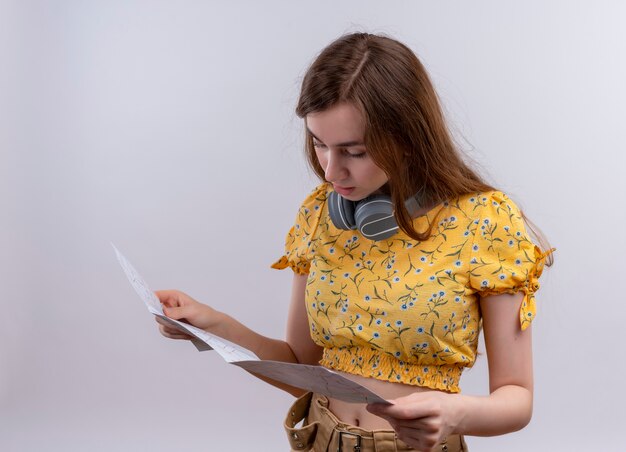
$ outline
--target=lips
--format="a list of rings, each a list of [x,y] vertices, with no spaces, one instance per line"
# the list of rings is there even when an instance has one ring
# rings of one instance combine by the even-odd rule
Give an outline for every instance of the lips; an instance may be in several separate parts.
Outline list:
[[[333,185],[333,189],[340,195],[342,196],[346,196],[353,192],[355,188],[356,187],[343,187],[335,185]]]

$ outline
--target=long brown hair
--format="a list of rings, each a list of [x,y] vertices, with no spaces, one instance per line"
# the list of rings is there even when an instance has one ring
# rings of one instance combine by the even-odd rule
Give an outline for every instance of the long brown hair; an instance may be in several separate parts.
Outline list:
[[[416,231],[410,215],[405,206],[405,200],[417,194],[419,202],[423,207],[436,205],[444,201],[463,194],[495,190],[466,164],[453,141],[434,87],[424,67],[415,54],[403,44],[388,37],[363,33],[353,33],[341,37],[322,50],[305,74],[296,110],[297,115],[302,118],[311,113],[325,110],[341,102],[351,103],[362,113],[366,124],[364,140],[365,146],[374,163],[387,173],[389,181],[385,188],[391,197],[398,226],[413,239],[422,241],[429,238],[434,220],[427,231]],[[324,171],[317,160],[312,135],[306,130],[306,148],[309,164],[321,180],[325,180]]]

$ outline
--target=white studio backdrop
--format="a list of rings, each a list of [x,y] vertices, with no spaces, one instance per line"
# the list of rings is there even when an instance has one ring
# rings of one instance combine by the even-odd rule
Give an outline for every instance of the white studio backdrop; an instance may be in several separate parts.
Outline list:
[[[283,338],[291,274],[268,268],[282,252],[283,240],[301,200],[316,183],[302,160],[302,124],[293,112],[301,78],[314,56],[329,42],[348,31],[385,32],[415,49],[430,72],[462,148],[483,167],[492,182],[514,197],[557,247],[555,267],[544,272],[534,333],[536,393],[534,421],[521,432],[498,438],[467,438],[472,451],[620,450],[625,398],[621,382],[625,367],[621,329],[626,312],[623,293],[625,168],[623,122],[626,117],[626,5],[619,1],[438,2],[149,1],[0,1],[0,283],[0,451],[207,451],[288,450],[280,423],[292,398],[225,363],[212,352],[198,353],[191,344],[165,340],[123,275],[109,243],[113,241],[154,288],[177,288],[230,314],[265,335]],[[487,394],[486,360],[483,354],[461,381],[465,394]]]

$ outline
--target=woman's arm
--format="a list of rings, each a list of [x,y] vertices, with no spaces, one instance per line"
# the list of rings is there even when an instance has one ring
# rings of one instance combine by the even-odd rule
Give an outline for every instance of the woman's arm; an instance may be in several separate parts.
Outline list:
[[[522,292],[513,295],[505,294],[485,297],[480,301],[483,320],[483,327],[489,367],[490,396],[468,396],[434,391],[420,392],[392,401],[394,405],[368,405],[370,411],[388,420],[401,439],[409,444],[426,451],[443,441],[447,436],[454,433],[477,436],[494,436],[516,431],[526,426],[531,419],[533,390],[531,329],[521,330],[519,322],[519,311],[523,298]]]
[[[195,326],[239,345],[255,353],[260,359],[287,362],[311,364],[317,364],[321,356],[322,349],[313,342],[310,336],[304,299],[307,276],[294,274],[287,327],[286,341],[269,338],[255,332],[233,318],[193,299],[187,295],[179,291],[172,290],[155,292],[163,306],[164,314],[172,319],[185,321]],[[190,339],[190,336],[168,326],[156,317],[161,333],[168,338],[177,339]],[[301,395],[305,391],[269,379],[255,374],[259,378],[294,395]]]
[[[519,320],[519,311],[523,296],[522,292],[512,295],[506,294],[489,296],[481,300],[484,336],[489,368],[489,379],[490,395],[486,397],[465,396],[458,428],[459,433],[477,436],[494,436],[519,430],[528,424],[532,416],[533,394],[532,342],[531,327],[521,330]]]

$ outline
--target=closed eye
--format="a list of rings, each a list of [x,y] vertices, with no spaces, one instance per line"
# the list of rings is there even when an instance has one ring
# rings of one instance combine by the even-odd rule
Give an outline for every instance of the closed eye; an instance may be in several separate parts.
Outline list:
[[[349,157],[356,158],[362,158],[366,157],[367,153],[365,151],[357,152],[349,152],[347,148],[344,148],[340,150],[343,154]],[[327,149],[327,146],[325,144],[315,140],[313,140],[313,144],[314,148],[319,149]]]

